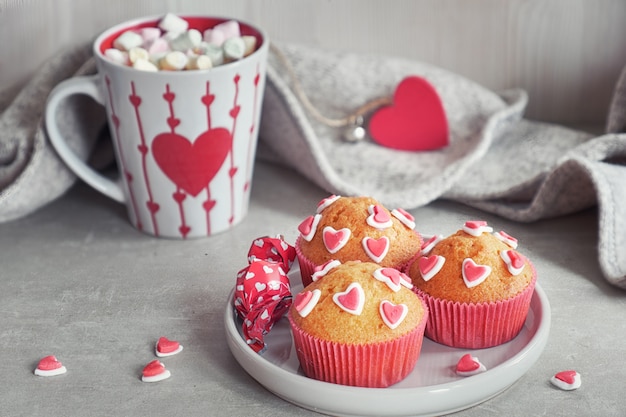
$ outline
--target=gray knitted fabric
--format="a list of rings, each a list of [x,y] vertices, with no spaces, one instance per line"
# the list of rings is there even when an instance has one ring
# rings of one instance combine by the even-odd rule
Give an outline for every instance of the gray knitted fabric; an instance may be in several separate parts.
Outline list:
[[[409,152],[387,149],[368,140],[354,144],[341,141],[341,129],[331,128],[312,119],[294,93],[291,77],[280,60],[271,54],[260,129],[259,157],[287,165],[330,193],[346,195],[371,195],[389,207],[417,208],[439,198],[454,200],[516,221],[525,222],[562,215],[599,205],[599,263],[607,281],[626,289],[626,206],[620,203],[626,201],[626,81],[626,69],[617,84],[607,123],[607,134],[600,137],[555,125],[533,122],[522,118],[528,98],[523,90],[494,93],[458,75],[424,63],[379,56],[332,53],[303,45],[277,45],[292,64],[297,78],[312,103],[327,117],[341,118],[371,99],[392,94],[398,82],[408,75],[419,75],[430,81],[441,97],[450,127],[450,146],[437,151]],[[61,54],[49,62],[16,96],[0,93],[0,221],[8,221],[28,214],[58,197],[76,180],[58,158],[47,139],[41,122],[47,94],[61,80],[76,74],[93,71],[93,65],[84,65],[90,56],[89,46]],[[85,159],[90,155],[93,143],[84,138],[95,138],[105,122],[103,108],[78,97],[68,102],[59,113],[69,140]]]

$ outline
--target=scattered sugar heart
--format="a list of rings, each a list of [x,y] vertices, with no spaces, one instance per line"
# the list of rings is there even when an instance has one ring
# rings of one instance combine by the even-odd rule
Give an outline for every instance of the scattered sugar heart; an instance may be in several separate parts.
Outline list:
[[[401,288],[403,278],[401,272],[394,268],[380,268],[375,270],[373,274],[374,278],[382,282],[386,283],[389,288],[395,292],[399,291]]]
[[[581,385],[581,379],[580,375],[577,371],[573,370],[567,370],[556,373],[551,379],[551,383],[555,386],[563,390],[573,390],[578,389]]]
[[[165,337],[160,337],[157,342],[155,350],[156,355],[160,357],[170,356],[178,353],[183,350],[183,346],[177,341],[169,339]]]
[[[333,299],[336,304],[346,312],[356,315],[360,315],[362,312],[365,300],[364,290],[359,283],[352,282],[344,292],[338,292],[333,295]]]
[[[461,376],[469,376],[477,374],[485,371],[486,367],[475,357],[468,353],[468,354],[463,355],[457,363],[456,368],[456,373]]]
[[[368,208],[370,214],[366,220],[367,223],[371,226],[380,229],[384,229],[392,226],[391,216],[379,205],[373,205]]]
[[[54,355],[50,355],[41,359],[38,364],[34,372],[37,376],[53,376],[63,374],[66,372],[66,368],[62,364]]]
[[[144,368],[142,372],[142,382],[157,382],[168,378],[172,375],[159,360],[155,359],[147,364]]]
[[[449,141],[447,118],[440,98],[435,88],[424,78],[417,76],[409,76],[402,80],[398,85],[394,93],[392,105],[383,107],[374,113],[369,124],[369,131],[374,141],[383,146],[404,151],[422,151],[439,149],[448,145]]]

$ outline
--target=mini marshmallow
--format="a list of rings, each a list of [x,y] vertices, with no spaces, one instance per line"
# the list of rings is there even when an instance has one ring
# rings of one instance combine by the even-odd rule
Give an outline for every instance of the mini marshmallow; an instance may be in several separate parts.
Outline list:
[[[160,29],[166,32],[176,32],[180,33],[186,31],[188,28],[188,22],[181,18],[171,13],[167,13],[161,20],[158,25]]]
[[[242,36],[241,39],[243,40],[245,47],[244,52],[244,56],[248,56],[249,55],[256,50],[256,43],[257,41],[255,36]]]
[[[206,43],[220,47],[221,47],[224,42],[226,38],[223,32],[218,29],[206,29],[203,34],[203,39]]]
[[[169,43],[163,38],[157,38],[148,45],[147,46],[148,53],[152,56],[153,55],[169,51],[170,50],[169,45]]]
[[[154,72],[158,72],[159,68],[147,59],[139,59],[131,66],[135,69],[145,71]]]
[[[220,31],[224,36],[224,40],[237,37],[241,37],[239,24],[236,20],[231,20],[219,24],[214,27],[214,30]]]
[[[206,55],[194,55],[189,57],[189,59],[186,68],[190,70],[197,69],[209,69],[213,67],[212,62],[210,57]]]
[[[143,42],[143,39],[140,34],[133,31],[126,31],[116,38],[113,43],[113,46],[118,49],[124,51],[128,51],[134,47],[142,46]]]
[[[224,53],[221,47],[209,43],[203,42],[196,50],[199,55],[207,55],[211,60],[214,67],[224,64]]]
[[[131,48],[128,52],[128,57],[131,64],[133,64],[139,60],[141,59],[144,60],[148,60],[149,58],[149,53],[146,49],[139,47],[133,47],[135,48]]]
[[[184,69],[187,65],[188,59],[187,55],[180,51],[173,51],[166,54],[159,62],[162,70],[170,70],[176,71]]]
[[[245,49],[246,49],[244,41],[241,37],[234,37],[226,40],[223,45],[224,58],[227,60],[238,60],[244,57]]]
[[[198,30],[194,29],[190,29],[190,30],[182,33],[170,41],[170,46],[172,50],[179,51],[186,51],[195,48],[199,46],[202,40],[202,34]]]
[[[110,60],[118,64],[124,65],[128,65],[129,63],[128,53],[115,48],[110,48],[104,51],[104,55]]]
[[[159,28],[153,27],[147,27],[139,30],[139,33],[142,38],[144,42],[143,46],[145,46],[150,43],[161,37],[161,31]]]

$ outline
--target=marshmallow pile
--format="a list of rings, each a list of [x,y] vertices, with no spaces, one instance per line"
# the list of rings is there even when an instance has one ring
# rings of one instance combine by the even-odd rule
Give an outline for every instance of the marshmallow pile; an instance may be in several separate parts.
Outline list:
[[[113,41],[113,47],[105,50],[104,55],[113,62],[146,71],[158,71],[162,70],[173,71],[207,69],[240,59],[252,53],[256,48],[256,36],[241,36],[239,22],[232,20],[223,22],[210,29],[206,29],[203,33],[195,29],[190,29],[187,21],[173,14],[166,14],[159,22],[157,27],[150,27],[125,31]]]

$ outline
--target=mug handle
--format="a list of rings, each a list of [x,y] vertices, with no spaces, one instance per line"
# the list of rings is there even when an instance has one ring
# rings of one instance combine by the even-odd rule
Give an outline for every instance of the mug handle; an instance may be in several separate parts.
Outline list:
[[[48,98],[45,111],[45,117],[46,127],[50,140],[60,157],[75,174],[98,191],[111,198],[121,203],[125,203],[125,196],[121,186],[90,167],[72,151],[60,131],[56,119],[57,108],[66,97],[76,94],[84,94],[90,96],[98,103],[104,106],[104,100],[99,87],[99,75],[73,77],[58,84],[51,92]]]

